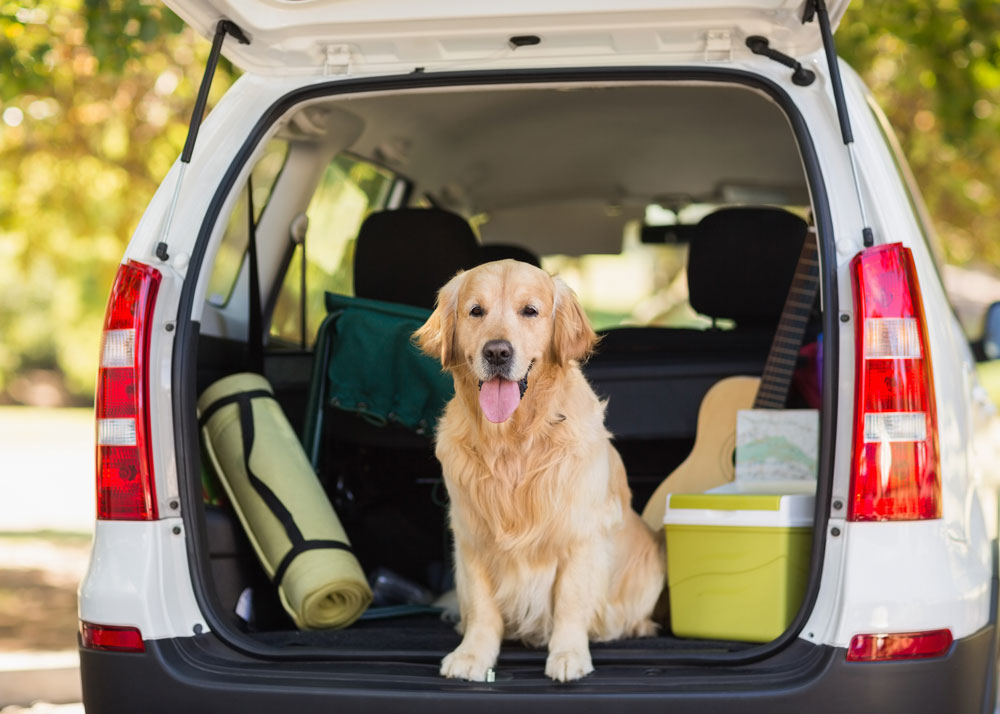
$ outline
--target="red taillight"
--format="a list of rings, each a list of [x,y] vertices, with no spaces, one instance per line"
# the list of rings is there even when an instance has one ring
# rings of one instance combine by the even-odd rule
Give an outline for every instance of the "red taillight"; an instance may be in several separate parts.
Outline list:
[[[140,631],[134,627],[96,625],[91,623],[80,621],[80,631],[82,646],[88,649],[123,652],[144,652],[145,648]]]
[[[847,652],[847,661],[862,662],[924,658],[941,656],[949,650],[953,642],[952,633],[947,629],[909,633],[854,635]]]
[[[898,243],[865,249],[851,261],[856,311],[856,392],[854,446],[848,519],[856,521],[911,520],[941,518],[941,498],[935,401],[923,308],[911,251]]]
[[[97,518],[109,520],[151,520],[157,518],[150,435],[148,387],[150,324],[161,275],[157,269],[132,261],[119,267],[112,289],[105,318],[95,403],[96,413]]]

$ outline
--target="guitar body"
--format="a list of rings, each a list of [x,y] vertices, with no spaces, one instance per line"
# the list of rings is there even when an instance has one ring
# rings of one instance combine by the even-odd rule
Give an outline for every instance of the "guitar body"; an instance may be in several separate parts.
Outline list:
[[[695,443],[690,454],[657,488],[643,509],[642,518],[655,532],[662,529],[667,493],[699,493],[734,481],[734,454],[736,439],[737,414],[739,410],[753,408],[761,379],[741,376],[723,379],[712,386],[705,395],[699,409]]]

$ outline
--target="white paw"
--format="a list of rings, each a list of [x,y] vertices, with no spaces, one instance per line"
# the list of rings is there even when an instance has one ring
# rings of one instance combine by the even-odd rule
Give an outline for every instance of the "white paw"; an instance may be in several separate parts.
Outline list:
[[[495,659],[459,648],[443,658],[440,670],[441,675],[448,678],[455,678],[476,681],[486,681],[488,670],[495,664]]]
[[[585,649],[580,651],[570,650],[550,653],[546,663],[545,674],[552,679],[563,682],[574,680],[585,676],[594,670],[589,650]]]

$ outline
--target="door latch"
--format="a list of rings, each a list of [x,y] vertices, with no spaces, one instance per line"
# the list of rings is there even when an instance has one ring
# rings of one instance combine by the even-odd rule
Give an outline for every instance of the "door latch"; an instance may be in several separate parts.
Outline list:
[[[353,56],[349,45],[339,44],[341,45],[328,45],[326,48],[323,69],[324,76],[350,74],[352,69],[353,61]]]
[[[731,61],[733,57],[732,39],[730,30],[708,30],[706,36],[704,54],[704,58],[706,62]]]

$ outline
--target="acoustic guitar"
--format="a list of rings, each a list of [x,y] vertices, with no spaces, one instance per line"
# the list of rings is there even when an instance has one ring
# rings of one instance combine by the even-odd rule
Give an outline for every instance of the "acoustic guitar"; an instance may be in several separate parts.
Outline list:
[[[712,386],[705,395],[699,408],[695,442],[691,453],[656,489],[643,510],[642,518],[655,532],[662,528],[667,494],[672,493],[700,493],[733,481],[735,473],[735,454],[737,412],[744,409],[780,409],[784,408],[818,286],[819,264],[815,234],[811,229],[805,238],[794,276],[761,377],[737,376],[721,380]]]

